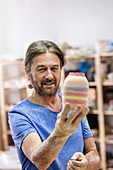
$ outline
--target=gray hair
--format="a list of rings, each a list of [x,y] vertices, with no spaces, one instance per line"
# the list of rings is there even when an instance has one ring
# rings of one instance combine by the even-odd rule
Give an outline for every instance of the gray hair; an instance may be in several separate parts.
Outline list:
[[[55,54],[59,57],[60,61],[60,65],[63,66],[64,66],[65,61],[63,52],[62,52],[58,46],[54,43],[50,41],[46,40],[39,40],[41,41],[36,41],[31,44],[28,48],[25,56],[24,65],[28,67],[30,72],[30,68],[32,61],[32,59],[39,55],[44,54],[42,53],[50,52]]]

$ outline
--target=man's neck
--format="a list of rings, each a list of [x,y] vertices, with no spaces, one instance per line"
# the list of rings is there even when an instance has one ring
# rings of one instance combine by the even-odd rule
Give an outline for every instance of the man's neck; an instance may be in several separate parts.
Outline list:
[[[39,94],[34,91],[33,91],[32,95],[28,97],[28,101],[29,100],[33,103],[43,106],[51,110],[56,112],[60,112],[61,111],[62,103],[60,98],[57,93],[53,96],[44,96]]]

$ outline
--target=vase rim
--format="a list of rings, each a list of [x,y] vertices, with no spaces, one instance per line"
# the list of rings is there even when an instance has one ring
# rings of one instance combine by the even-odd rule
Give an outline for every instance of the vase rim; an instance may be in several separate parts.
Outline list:
[[[69,75],[74,76],[85,76],[85,73],[79,72],[70,72]]]

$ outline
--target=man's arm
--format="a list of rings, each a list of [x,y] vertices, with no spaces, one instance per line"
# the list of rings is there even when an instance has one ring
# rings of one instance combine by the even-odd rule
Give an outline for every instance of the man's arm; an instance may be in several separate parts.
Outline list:
[[[85,138],[84,141],[85,152],[85,156],[88,161],[88,166],[87,170],[98,170],[100,167],[100,158],[97,151],[95,143],[93,137],[89,137],[91,138]]]
[[[74,111],[70,114],[68,118],[67,119],[67,115],[70,110],[70,106],[67,104],[62,112],[60,112],[57,118],[55,128],[49,137],[43,142],[41,142],[41,140],[38,134],[36,133],[32,133],[27,136],[24,140],[22,144],[22,149],[25,155],[34,163],[36,167],[42,170],[44,170],[48,168],[58,155],[60,151],[69,137],[76,129],[79,124],[82,120],[87,114],[89,110],[87,107],[80,106],[76,107]]]
[[[28,158],[38,169],[43,170],[47,169],[57,156],[60,151],[65,143],[67,139],[68,138],[66,138],[55,136],[55,134],[51,134],[44,142],[42,142],[39,136],[35,131],[34,133],[30,133],[24,140],[22,145],[22,149],[24,153]]]
[[[84,139],[85,155],[81,154],[83,153],[78,152],[73,155],[71,159],[68,163],[67,166],[67,170],[75,169],[76,170],[76,169],[79,170],[98,170],[100,167],[100,158],[97,151],[95,143],[93,139],[93,137],[88,137],[90,138],[86,138]]]

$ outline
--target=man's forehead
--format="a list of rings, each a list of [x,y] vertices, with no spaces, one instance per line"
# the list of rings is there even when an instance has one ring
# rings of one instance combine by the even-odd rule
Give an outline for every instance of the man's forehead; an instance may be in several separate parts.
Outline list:
[[[41,65],[45,66],[49,66],[52,65],[50,66],[55,65],[60,65],[60,61],[57,55],[51,54],[53,55],[49,54],[51,55],[43,55],[35,57],[32,61],[32,65],[37,66],[35,65],[39,66],[43,66]]]
[[[43,61],[50,60],[59,60],[59,57],[55,54],[51,52],[46,52],[48,53],[43,53],[39,55],[35,56],[36,57],[32,60],[37,60],[41,61],[45,60]]]

